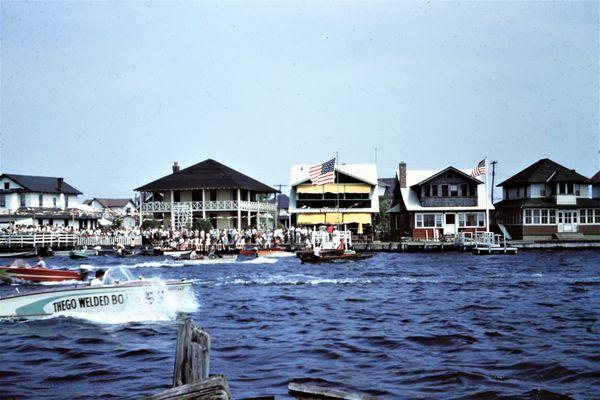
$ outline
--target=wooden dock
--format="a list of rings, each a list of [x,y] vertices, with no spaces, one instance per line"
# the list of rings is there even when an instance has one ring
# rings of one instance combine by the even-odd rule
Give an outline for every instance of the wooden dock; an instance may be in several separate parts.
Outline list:
[[[52,232],[49,233],[11,234],[0,234],[0,250],[23,249],[45,249],[49,248],[56,249],[71,249],[84,246],[93,247],[97,246],[112,247],[121,244],[127,247],[131,242],[131,237],[126,235],[105,236],[99,235],[88,236],[75,233],[64,233]],[[142,243],[141,236],[134,236],[135,241],[138,246]]]

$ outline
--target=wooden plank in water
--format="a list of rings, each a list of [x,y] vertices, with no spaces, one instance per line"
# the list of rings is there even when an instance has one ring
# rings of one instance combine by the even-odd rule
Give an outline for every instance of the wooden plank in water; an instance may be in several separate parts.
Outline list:
[[[376,400],[376,398],[354,393],[347,392],[335,389],[321,387],[314,385],[291,382],[288,386],[289,394],[300,400],[318,400],[316,399],[325,400]]]
[[[144,398],[146,400],[203,400],[231,400],[231,395],[228,383],[225,377],[221,375],[215,375],[205,380],[175,387],[158,394],[149,396]]]

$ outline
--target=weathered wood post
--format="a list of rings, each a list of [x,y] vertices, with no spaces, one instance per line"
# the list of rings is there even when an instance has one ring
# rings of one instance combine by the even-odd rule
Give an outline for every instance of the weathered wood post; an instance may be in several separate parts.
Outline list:
[[[191,319],[187,318],[179,328],[173,378],[173,387],[175,387],[198,381],[202,381],[207,379],[209,375],[210,351],[210,337],[208,333],[201,328],[194,325]]]

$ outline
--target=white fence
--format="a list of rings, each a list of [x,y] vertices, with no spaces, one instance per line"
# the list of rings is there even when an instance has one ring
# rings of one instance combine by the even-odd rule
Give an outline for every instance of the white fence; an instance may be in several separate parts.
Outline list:
[[[97,246],[114,246],[118,244],[128,245],[131,244],[131,236],[127,235],[120,235],[110,236],[96,235],[88,236],[72,233],[35,233],[31,234],[0,234],[0,247],[9,248],[24,248],[47,247],[55,248],[79,246],[86,246],[90,247]],[[141,236],[135,236],[135,245],[141,245]]]

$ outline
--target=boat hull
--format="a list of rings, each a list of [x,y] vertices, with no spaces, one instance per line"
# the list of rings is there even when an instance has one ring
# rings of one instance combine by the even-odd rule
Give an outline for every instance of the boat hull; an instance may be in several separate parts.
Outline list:
[[[332,263],[350,261],[358,261],[370,258],[373,256],[370,254],[324,254],[317,256],[311,253],[306,253],[299,255],[299,257],[302,263]]]
[[[191,281],[157,283],[146,281],[137,282],[119,285],[95,286],[76,287],[74,288],[23,294],[0,299],[0,318],[20,318],[27,319],[43,317],[53,315],[92,314],[102,312],[117,312],[132,307],[138,307],[141,301],[150,304],[161,300],[166,292],[185,295],[191,290]]]
[[[10,277],[34,282],[55,282],[69,280],[83,280],[84,276],[82,272],[63,270],[57,270],[45,268],[38,268],[34,267],[28,268],[16,267],[0,267],[0,271],[5,273],[10,276]]]

